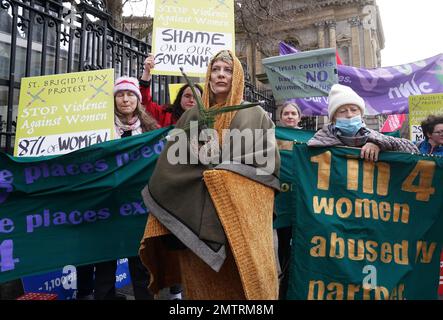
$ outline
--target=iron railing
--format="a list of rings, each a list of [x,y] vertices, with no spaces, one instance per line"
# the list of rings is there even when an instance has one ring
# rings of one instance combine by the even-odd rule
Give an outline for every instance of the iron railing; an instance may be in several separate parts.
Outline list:
[[[147,43],[118,30],[111,25],[111,16],[107,10],[103,0],[0,0],[0,148],[6,152],[12,153],[15,134],[18,100],[21,78],[25,77],[114,68],[116,77],[121,75],[140,76],[143,69],[143,61],[152,48]],[[272,94],[253,85],[247,75],[245,87],[245,100],[253,101],[264,100],[266,110],[275,118],[275,105]],[[169,101],[167,86],[180,81],[180,77],[162,76],[154,76],[152,81],[153,99],[160,103],[165,103]]]

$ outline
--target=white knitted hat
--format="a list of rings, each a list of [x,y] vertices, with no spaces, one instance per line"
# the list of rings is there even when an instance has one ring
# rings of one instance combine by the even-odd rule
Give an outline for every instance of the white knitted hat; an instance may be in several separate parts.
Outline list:
[[[347,104],[351,104],[355,105],[359,107],[363,116],[365,113],[365,103],[363,99],[350,87],[339,84],[334,84],[331,89],[329,93],[328,114],[330,121],[337,109],[342,106]]]
[[[133,77],[122,76],[117,79],[116,79],[113,92],[115,97],[115,95],[118,91],[127,90],[133,92],[138,98],[140,102],[142,99],[141,93],[139,87],[139,83],[137,79]]]

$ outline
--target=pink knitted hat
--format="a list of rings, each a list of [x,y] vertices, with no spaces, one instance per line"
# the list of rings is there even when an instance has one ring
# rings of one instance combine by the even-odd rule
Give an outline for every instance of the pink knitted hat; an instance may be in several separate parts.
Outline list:
[[[133,92],[138,98],[140,102],[142,99],[141,93],[139,87],[139,83],[137,79],[133,77],[131,77],[123,76],[116,79],[113,92],[114,92],[114,97],[116,93],[120,91],[127,90]]]

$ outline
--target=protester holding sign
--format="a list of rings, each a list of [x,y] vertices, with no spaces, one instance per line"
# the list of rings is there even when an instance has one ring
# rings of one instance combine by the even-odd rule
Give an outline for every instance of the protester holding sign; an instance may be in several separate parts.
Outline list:
[[[443,116],[439,115],[440,116],[429,115],[421,124],[422,129],[426,139],[416,144],[422,154],[431,154],[443,156]]]
[[[150,131],[158,128],[156,121],[149,115],[145,111],[141,104],[141,93],[139,89],[139,84],[137,79],[129,77],[120,77],[115,81],[114,90],[115,134],[118,138],[128,137]],[[115,293],[115,276],[117,265],[115,260],[114,260],[78,267],[78,287],[80,299],[88,296],[90,291],[94,288],[94,298],[97,300],[111,300],[123,298]],[[129,269],[134,290],[134,295],[136,300],[146,300],[154,298],[147,288],[149,281],[149,277],[138,256],[128,258]],[[94,265],[95,267],[95,278],[92,280],[94,276]]]
[[[181,116],[186,110],[195,106],[196,102],[191,90],[187,84],[183,85],[179,91],[172,105],[159,105],[152,100],[150,87],[151,81],[151,71],[154,67],[154,55],[149,55],[144,62],[144,70],[140,82],[140,90],[142,94],[142,103],[145,107],[147,112],[149,112],[157,121],[161,127],[164,127],[175,124]],[[204,90],[198,85],[194,86],[199,90],[195,91],[201,96]]]
[[[244,78],[241,62],[229,51],[223,49],[211,60],[207,72],[201,107],[187,110],[177,123],[174,137],[170,139],[160,157],[149,183],[142,192],[144,202],[151,211],[140,250],[142,261],[152,273],[153,279],[150,288],[155,292],[181,278],[186,299],[276,299],[278,295],[278,281],[273,243],[272,216],[275,189],[279,189],[279,180],[274,176],[278,173],[280,161],[275,142],[274,124],[263,109],[257,106],[226,112],[221,111],[243,102]],[[231,134],[239,131],[243,133],[254,133],[253,141],[245,141],[237,162],[233,161],[232,155],[221,164],[216,162],[225,155],[225,150],[236,145],[231,143],[236,137]],[[159,258],[177,257],[180,275],[173,275],[171,270],[164,270],[172,264]],[[185,161],[176,163],[174,157],[177,146],[184,151]],[[206,110],[220,111],[213,121],[204,117]],[[264,149],[257,148],[261,142],[270,157],[264,162],[254,161],[264,155]],[[169,250],[162,239],[170,238],[169,245],[175,240],[175,250]],[[205,154],[205,149],[210,144],[218,150],[210,149],[216,153]],[[200,140],[204,134],[209,134],[208,139]],[[210,130],[199,130],[200,124]],[[241,161],[247,157],[253,161]],[[208,163],[205,156],[212,157]],[[192,158],[188,161],[189,149]]]
[[[362,118],[365,113],[365,101],[353,90],[347,86],[336,84],[331,88],[329,95],[328,112],[330,123],[324,126],[322,130],[318,131],[308,142],[308,146],[316,147],[337,146],[362,147],[360,157],[370,161],[377,161],[379,152],[382,151],[397,151],[418,153],[417,147],[409,140],[387,136],[366,127]]]

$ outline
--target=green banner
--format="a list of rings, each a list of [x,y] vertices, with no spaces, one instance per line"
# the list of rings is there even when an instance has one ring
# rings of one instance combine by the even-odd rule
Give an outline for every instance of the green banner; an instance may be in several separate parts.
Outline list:
[[[0,283],[27,275],[43,273],[68,265],[79,265],[137,255],[140,241],[142,237],[147,217],[147,211],[141,198],[141,190],[148,182],[158,157],[164,146],[164,137],[169,128],[165,128],[121,140],[115,140],[92,146],[62,156],[35,158],[14,158],[3,153],[0,154]]]
[[[292,219],[293,233],[289,289],[287,297],[291,299],[337,300],[372,299],[436,299],[439,279],[439,259],[443,235],[443,159],[439,157],[429,157],[393,152],[382,152],[377,163],[366,162],[359,159],[360,150],[348,148],[310,148],[303,144],[296,144],[293,149],[291,161],[296,164],[291,167],[293,215]]]
[[[281,163],[280,172],[280,187],[281,191],[276,195],[275,202],[275,210],[276,218],[273,225],[276,228],[288,227],[292,224],[291,220],[293,215],[294,206],[293,199],[291,195],[292,187],[292,174],[294,171],[294,167],[295,163],[292,161],[293,157],[291,150],[293,144],[285,144],[285,147],[291,146],[289,150],[282,149],[279,142]],[[315,131],[295,129],[286,127],[276,127],[275,134],[278,141],[306,142],[315,135]]]

